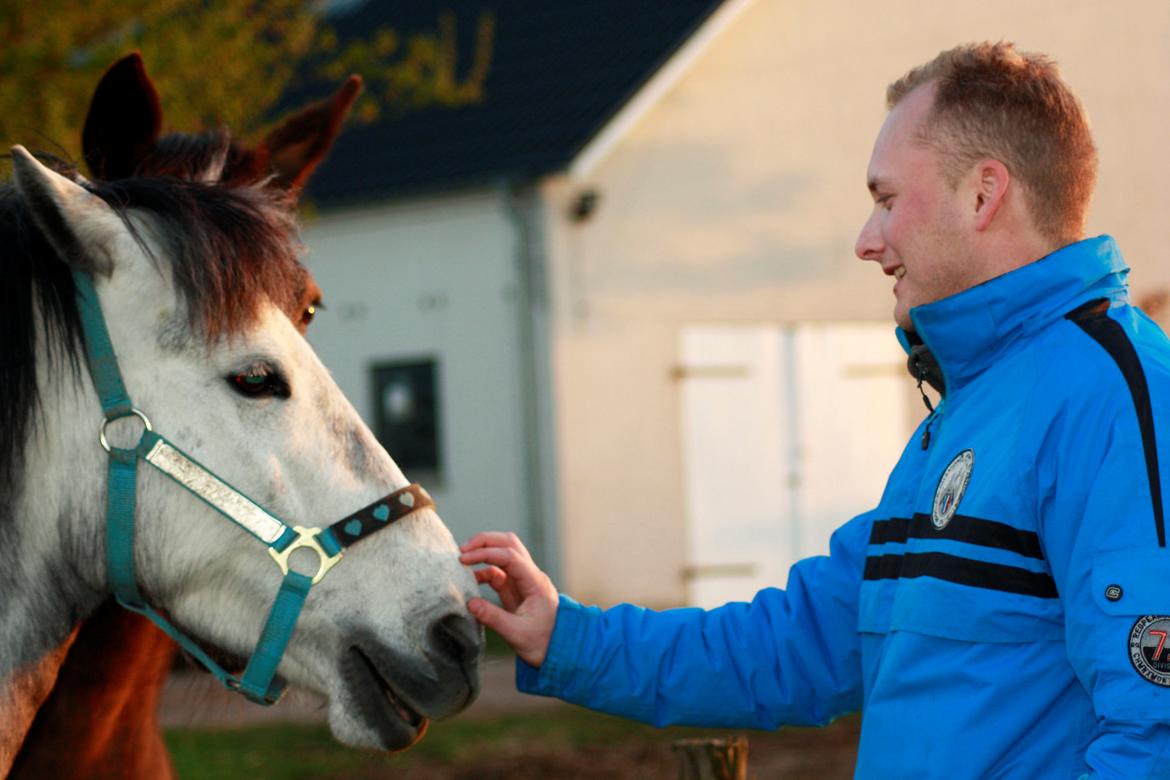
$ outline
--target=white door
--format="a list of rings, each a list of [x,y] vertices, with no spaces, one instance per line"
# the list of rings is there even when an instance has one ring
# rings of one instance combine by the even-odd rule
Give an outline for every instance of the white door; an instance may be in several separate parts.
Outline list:
[[[887,323],[813,323],[779,327],[695,326],[682,331],[680,371],[688,517],[688,591],[690,603],[708,608],[732,600],[748,600],[760,587],[785,585],[788,567],[803,557],[827,553],[829,536],[836,527],[875,504],[911,426],[904,357]]]

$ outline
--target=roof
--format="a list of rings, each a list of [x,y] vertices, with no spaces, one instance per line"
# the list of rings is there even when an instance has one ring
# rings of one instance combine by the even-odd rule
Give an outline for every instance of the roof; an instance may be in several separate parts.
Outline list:
[[[404,39],[413,32],[435,32],[441,13],[453,12],[459,45],[457,68],[462,79],[471,61],[481,14],[494,15],[492,58],[480,102],[457,107],[431,107],[404,114],[386,111],[372,125],[351,121],[308,187],[308,196],[324,209],[382,200],[419,191],[461,187],[503,180],[528,179],[566,169],[573,159],[713,13],[723,0],[495,0],[396,0],[392,2],[340,3],[329,19],[342,44],[389,25]],[[291,105],[326,93],[329,85],[300,88],[287,102]]]

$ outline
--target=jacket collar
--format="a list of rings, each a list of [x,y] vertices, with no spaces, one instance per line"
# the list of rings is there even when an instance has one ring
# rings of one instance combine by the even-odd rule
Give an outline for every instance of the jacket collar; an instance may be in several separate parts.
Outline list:
[[[951,392],[972,379],[997,360],[1014,341],[1052,322],[1083,303],[1100,297],[1121,303],[1128,300],[1126,276],[1129,271],[1113,239],[1104,235],[1066,246],[1032,263],[946,298],[910,309],[910,315],[918,337],[930,350],[941,368],[947,391]],[[898,327],[897,335],[904,349],[910,353],[915,336]]]

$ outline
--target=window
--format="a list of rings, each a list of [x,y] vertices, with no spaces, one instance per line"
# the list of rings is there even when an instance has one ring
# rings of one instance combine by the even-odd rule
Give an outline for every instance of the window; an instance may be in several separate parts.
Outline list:
[[[375,408],[374,433],[402,470],[413,480],[439,477],[441,468],[439,409],[440,405],[437,376],[437,363],[433,358],[418,361],[376,364],[371,370]]]

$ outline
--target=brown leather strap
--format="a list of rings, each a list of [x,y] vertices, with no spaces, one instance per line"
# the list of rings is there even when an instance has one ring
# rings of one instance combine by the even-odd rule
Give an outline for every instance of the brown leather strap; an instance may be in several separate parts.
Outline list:
[[[422,486],[414,483],[387,495],[330,526],[328,530],[342,547],[348,547],[363,538],[390,525],[408,515],[425,508],[433,508],[435,505],[433,500]]]

